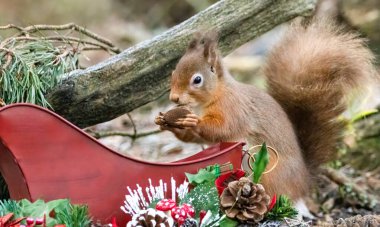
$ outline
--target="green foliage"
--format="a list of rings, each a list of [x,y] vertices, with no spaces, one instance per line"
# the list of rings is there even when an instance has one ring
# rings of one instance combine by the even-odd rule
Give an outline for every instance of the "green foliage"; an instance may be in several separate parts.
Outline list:
[[[33,203],[25,199],[19,201],[11,200],[6,200],[0,201],[0,216],[3,216],[9,213],[13,213],[15,218],[27,217],[38,218],[43,218],[46,214],[46,220],[47,226],[53,226],[57,224],[64,224],[69,227],[69,226],[82,227],[87,227],[91,223],[91,219],[88,214],[88,207],[80,205],[72,205],[68,199],[64,199],[54,200],[49,202],[45,202],[42,200],[37,200]],[[54,211],[55,214],[54,217],[50,217],[50,214]]]
[[[21,102],[26,102],[40,105],[46,107],[51,107],[44,96],[48,90],[58,84],[59,80],[59,76],[72,70],[77,69],[78,55],[72,51],[68,51],[62,48],[54,46],[51,42],[35,39],[37,40],[26,42],[18,41],[14,41],[8,48],[11,52],[0,51],[0,65],[2,66],[0,70],[0,95],[6,104]]]
[[[369,110],[365,110],[358,113],[354,115],[350,121],[352,123],[353,123],[366,118],[370,116],[379,112],[379,110],[377,109],[367,109]]]
[[[211,165],[199,170],[196,174],[185,173],[186,176],[189,182],[190,183],[195,186],[200,184],[209,182],[213,182],[217,179],[216,178],[220,176],[221,172],[221,168],[219,164],[214,164],[216,165]],[[230,170],[234,169],[233,168],[232,164],[229,165]]]
[[[155,209],[157,204],[161,199],[154,199],[149,205],[147,208],[151,208]]]
[[[214,184],[214,182],[212,182],[201,184],[196,187],[187,194],[185,196],[181,201],[180,203],[183,204],[183,203],[187,203],[192,205],[196,211],[196,216],[199,217],[199,212],[202,211],[200,210],[211,211],[213,215],[218,215],[219,213],[219,198],[217,190]]]
[[[294,218],[298,213],[296,209],[292,206],[292,204],[291,200],[287,197],[283,195],[280,195],[277,199],[276,203],[272,210],[266,215],[266,218],[272,220],[283,220],[285,217],[290,218]]]
[[[19,202],[19,204],[21,208],[22,216],[25,217],[42,218],[45,214],[46,216],[46,221],[48,226],[54,226],[55,224],[59,224],[55,218],[49,216],[49,214],[53,211],[53,209],[56,214],[67,208],[70,204],[69,200],[65,199],[54,200],[46,203],[42,200],[37,200],[33,203],[28,200],[24,199]]]
[[[21,208],[20,210],[20,206],[17,201],[11,200],[0,200],[0,216],[3,216],[9,213],[13,213],[16,218],[22,217]]]
[[[238,224],[239,223],[235,220],[228,218],[225,214],[224,217],[223,215],[219,221],[219,226],[224,227],[236,227]]]
[[[193,185],[198,185],[207,182],[211,182],[215,181],[216,177],[212,172],[208,171],[205,169],[201,169],[195,174],[185,173],[186,176],[190,184],[191,183]]]
[[[90,225],[91,221],[88,214],[88,207],[86,206],[82,206],[69,204],[68,206],[56,213],[56,218],[57,222],[61,224],[65,224],[67,226],[83,227],[87,227]]]
[[[259,152],[255,154],[254,155],[255,160],[253,164],[253,182],[255,183],[259,183],[262,173],[264,172],[267,165],[269,161],[269,156],[267,148],[266,143],[263,143]]]

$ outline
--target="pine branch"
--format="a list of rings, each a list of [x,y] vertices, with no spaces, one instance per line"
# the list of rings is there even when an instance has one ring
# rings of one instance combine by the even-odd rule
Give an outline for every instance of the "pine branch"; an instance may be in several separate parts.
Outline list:
[[[18,33],[0,41],[0,96],[5,103],[25,102],[37,104],[46,107],[51,107],[45,97],[46,92],[60,82],[59,76],[79,68],[79,56],[83,51],[96,50],[101,50],[110,53],[118,53],[121,51],[109,41],[90,31],[74,24],[58,25],[37,25],[24,28],[11,24],[5,26],[1,26],[0,30],[12,29],[16,29]],[[71,30],[65,35],[60,35],[59,30],[67,30]],[[74,30],[79,34],[72,34],[77,36],[81,34],[80,38],[68,35],[73,33]],[[53,33],[59,35],[48,35],[43,33],[43,31]]]

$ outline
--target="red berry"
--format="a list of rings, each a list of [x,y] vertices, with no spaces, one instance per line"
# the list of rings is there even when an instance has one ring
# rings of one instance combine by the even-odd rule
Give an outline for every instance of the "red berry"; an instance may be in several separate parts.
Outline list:
[[[27,225],[31,225],[34,224],[34,219],[30,217],[29,216],[26,220]]]
[[[42,218],[36,218],[36,220],[35,224],[38,225],[42,225],[44,223],[44,219]]]

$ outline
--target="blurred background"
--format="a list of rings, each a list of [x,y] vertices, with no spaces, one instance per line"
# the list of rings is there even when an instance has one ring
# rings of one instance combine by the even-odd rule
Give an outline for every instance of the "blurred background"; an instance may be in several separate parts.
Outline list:
[[[71,22],[84,27],[110,40],[122,50],[155,36],[187,19],[216,2],[216,0],[83,0],[62,0],[58,1],[46,0],[0,0],[0,25],[14,24],[20,26],[26,26],[38,24],[65,24]],[[155,117],[159,112],[168,110],[171,106],[168,100],[168,95],[164,95],[155,102],[150,103],[112,121],[103,123],[86,129],[89,133],[100,132],[115,132],[120,136],[99,136],[101,142],[124,155],[140,158],[147,160],[168,162],[191,154],[203,149],[201,145],[186,144],[179,141],[169,132],[157,132],[158,127],[153,123]],[[316,16],[331,16],[352,29],[356,30],[369,40],[369,46],[375,54],[380,54],[380,0],[319,0]],[[345,173],[372,190],[380,195],[380,168],[380,130],[376,129],[379,134],[375,134],[375,142],[371,141],[370,148],[357,148],[347,155],[347,151],[357,139],[357,134],[349,129],[342,145],[342,155],[339,161],[330,164],[336,168],[347,168]],[[266,52],[280,38],[282,33],[286,28],[286,24],[278,27],[256,39],[244,45],[225,58],[225,62],[232,73],[239,80],[256,85],[264,89],[265,83],[260,69],[265,59]],[[380,102],[379,87],[375,87],[362,98],[360,104],[353,103],[353,108],[344,116],[350,119],[361,111],[376,108]],[[108,58],[110,54],[99,52],[87,52],[81,63],[84,67],[89,66]],[[337,202],[326,199],[321,202],[324,207],[325,211],[332,212]],[[150,132],[153,134],[132,141],[130,136],[135,130],[139,133]],[[368,162],[372,163],[371,172],[367,169],[363,172],[354,172],[365,169],[361,165]],[[359,157],[358,165],[353,169],[351,163],[346,167],[348,160],[355,160]],[[9,31],[0,31],[0,39],[9,36]],[[315,213],[321,212],[321,206],[317,206]],[[365,127],[352,125],[351,129]],[[358,152],[364,150],[370,152],[365,154]],[[374,212],[380,212],[380,208]]]

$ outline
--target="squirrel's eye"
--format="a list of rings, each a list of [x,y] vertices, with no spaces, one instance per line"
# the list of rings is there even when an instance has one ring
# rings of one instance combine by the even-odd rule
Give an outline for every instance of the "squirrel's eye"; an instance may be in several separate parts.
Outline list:
[[[191,85],[195,86],[196,87],[201,87],[203,83],[203,78],[202,74],[198,73],[196,73],[192,76],[191,81]]]
[[[196,76],[194,79],[193,83],[196,84],[200,84],[202,82],[202,78],[200,76]]]
[[[212,65],[210,68],[211,72],[213,72],[214,74],[214,69]]]

